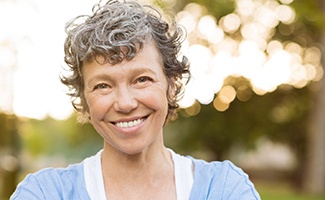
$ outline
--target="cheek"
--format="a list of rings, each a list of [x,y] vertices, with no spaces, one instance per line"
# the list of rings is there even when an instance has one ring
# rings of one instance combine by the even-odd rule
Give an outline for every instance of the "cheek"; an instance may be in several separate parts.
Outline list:
[[[111,102],[109,97],[105,96],[94,95],[87,98],[87,102],[89,110],[89,113],[92,119],[103,119],[105,116],[108,110],[111,106],[112,102]]]
[[[166,112],[167,114],[168,106],[167,93],[167,89],[165,90],[164,88],[158,87],[156,88],[154,88],[151,90],[141,94],[140,93],[143,104],[144,104],[154,110],[156,110],[162,112],[163,116]]]

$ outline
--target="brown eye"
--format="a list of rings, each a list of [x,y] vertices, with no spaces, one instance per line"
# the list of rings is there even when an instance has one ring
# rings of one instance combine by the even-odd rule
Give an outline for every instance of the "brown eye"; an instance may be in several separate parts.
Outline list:
[[[150,81],[151,81],[153,80],[149,77],[144,76],[137,79],[138,84],[139,83],[144,83]]]
[[[109,85],[105,84],[106,83],[102,83],[97,85],[94,87],[94,91],[95,90],[99,89],[100,90],[109,88]]]

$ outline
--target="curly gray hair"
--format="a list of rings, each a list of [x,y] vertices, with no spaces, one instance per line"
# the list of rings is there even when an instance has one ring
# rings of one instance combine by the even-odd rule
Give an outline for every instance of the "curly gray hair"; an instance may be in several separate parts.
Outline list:
[[[68,95],[72,96],[72,104],[78,114],[78,122],[85,123],[89,121],[89,109],[83,94],[84,86],[81,70],[83,62],[96,60],[98,56],[104,57],[105,61],[114,64],[122,62],[124,59],[131,60],[143,46],[147,42],[153,39],[162,58],[163,62],[163,69],[168,81],[169,87],[167,92],[168,104],[168,114],[166,119],[174,118],[176,115],[177,103],[181,95],[184,88],[182,81],[183,77],[190,78],[189,63],[185,55],[178,61],[179,52],[184,35],[184,31],[174,22],[170,25],[162,19],[160,12],[149,6],[143,6],[135,2],[118,1],[112,0],[103,5],[97,4],[93,7],[93,16],[82,15],[75,18],[68,22],[65,29],[67,34],[64,46],[65,55],[64,59],[68,66],[71,73],[66,76],[61,76],[61,80],[69,89]]]

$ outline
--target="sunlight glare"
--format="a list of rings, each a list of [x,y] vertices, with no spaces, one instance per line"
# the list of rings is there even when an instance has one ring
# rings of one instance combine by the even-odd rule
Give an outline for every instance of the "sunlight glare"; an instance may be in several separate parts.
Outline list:
[[[195,103],[190,107],[187,107],[185,110],[186,113],[190,116],[194,116],[200,113],[201,109],[201,105],[197,102],[193,102]]]
[[[212,16],[209,15],[201,17],[198,23],[198,30],[200,34],[203,38],[208,40],[210,43],[214,44],[218,43],[222,41],[224,37],[224,33],[222,29],[221,29],[216,26],[216,22],[214,18]]]
[[[277,40],[273,40],[269,42],[267,46],[266,52],[270,55],[271,55],[279,50],[282,50],[283,48],[283,47],[282,43]]]
[[[220,100],[221,101],[226,104],[229,104],[235,99],[236,95],[236,90],[232,87],[234,86],[228,85],[227,85],[223,87],[218,94],[218,96]]]
[[[193,15],[192,15],[187,11],[182,11],[177,14],[177,18],[179,19],[179,23],[188,31],[186,32],[191,32],[195,30],[196,24],[196,20]]]
[[[188,92],[189,90],[188,86],[186,86],[186,89],[183,96],[179,102],[178,105],[179,103],[180,108],[186,108],[190,107],[194,104],[196,100],[194,96],[193,98],[191,95],[193,93]]]
[[[196,3],[190,3],[186,5],[184,9],[186,11],[190,13],[194,18],[196,20],[201,16],[203,16],[204,11],[204,7]]]
[[[214,93],[215,93],[219,92],[223,85],[223,80],[227,78],[229,76],[233,74],[234,74],[235,69],[235,60],[233,56],[227,51],[219,51],[212,59],[210,64],[211,70],[212,75],[214,80],[214,90],[213,88]]]
[[[238,87],[236,93],[237,91],[236,96],[240,101],[245,102],[249,100],[251,98],[252,94],[251,89],[246,85],[242,85]]]
[[[304,66],[306,69],[306,76],[307,80],[313,80],[316,76],[317,72],[315,68],[316,67],[310,64],[305,64]]]
[[[220,26],[222,26],[222,27],[225,32],[232,33],[236,32],[239,28],[241,24],[241,20],[240,20],[239,16],[233,13],[231,13],[221,18],[220,22]]]
[[[226,111],[229,107],[230,104],[226,103],[224,103],[224,102],[220,100],[219,96],[218,96],[214,99],[213,104],[214,108],[219,111],[221,112]]]
[[[322,53],[321,53],[320,49],[319,49],[315,47],[310,47],[312,48],[308,48],[305,50],[304,57],[305,62],[310,63],[316,66],[321,64],[321,57]]]
[[[283,50],[282,51],[278,51],[272,55],[270,56],[269,60],[266,61],[262,68],[261,68],[257,71],[256,72],[254,77],[252,77],[251,81],[254,86],[254,88],[257,88],[266,92],[270,92],[274,91],[277,87],[279,85],[283,83],[287,83],[290,78],[291,72],[290,68],[291,58],[290,54]],[[258,93],[262,93],[260,91],[256,90]]]
[[[2,28],[0,34],[0,56],[7,59],[1,59],[1,73],[4,73],[6,65],[10,65],[10,71],[13,75],[13,81],[9,80],[13,85],[13,91],[8,91],[1,89],[2,94],[4,91],[8,97],[13,96],[9,104],[15,114],[22,117],[41,119],[49,115],[56,119],[64,119],[72,114],[72,109],[71,103],[65,93],[66,88],[60,83],[59,76],[63,65],[63,44],[65,35],[64,30],[65,23],[73,17],[82,14],[89,14],[93,5],[98,2],[96,0],[88,1],[83,1],[71,0],[67,1],[63,0],[52,1],[48,0],[37,1],[31,0],[0,1],[0,24]],[[15,54],[11,56],[2,50],[3,48],[8,49],[12,48]],[[5,110],[2,102],[0,102],[0,109]],[[10,87],[9,84],[3,87]]]
[[[201,104],[205,104],[206,105],[212,102],[214,97],[214,94],[213,81],[212,77],[207,75],[204,75],[200,74],[202,75],[197,75],[191,79],[191,80],[186,89],[191,91],[192,95],[193,93],[196,100],[197,99]]]
[[[259,95],[263,95],[267,93],[272,92],[279,86],[283,84],[288,84],[298,88],[304,87],[311,81],[316,81],[321,79],[324,73],[320,62],[321,56],[320,50],[315,47],[305,48],[294,42],[281,41],[272,39],[280,22],[286,24],[293,23],[295,18],[295,12],[293,8],[289,6],[292,0],[283,0],[282,4],[275,0],[266,1],[264,0],[235,0],[236,7],[235,11],[220,18],[218,27],[217,20],[209,15],[204,15],[205,11],[202,7],[197,4],[191,4],[185,9],[186,13],[178,16],[183,20],[191,19],[191,22],[187,22],[191,27],[188,35],[192,35],[186,41],[187,48],[184,49],[185,54],[191,59],[191,71],[194,79],[186,86],[185,99],[188,99],[188,104],[193,105],[195,99],[204,105],[212,100],[213,95],[217,94],[213,101],[214,107],[219,111],[224,111],[228,109],[230,102],[236,97],[242,101],[247,101],[251,96],[252,91]],[[244,88],[238,87],[237,90],[227,93],[232,95],[230,97],[223,95],[224,85],[224,81],[229,77],[243,77],[250,81],[250,88]],[[223,35],[217,43],[206,38],[210,37],[219,37],[215,31],[215,27],[222,29]],[[187,94],[190,98],[186,98]]]
[[[277,7],[275,13],[276,11],[276,13],[278,20],[285,24],[289,24],[293,22],[295,19],[295,14],[294,10],[290,7],[286,5],[281,5]]]
[[[266,57],[264,53],[260,50],[257,43],[253,41],[249,41],[245,40],[241,42],[240,42],[238,50],[239,54],[236,65],[237,67],[237,75],[239,76],[241,75],[249,79],[253,78],[260,69],[265,62],[266,61]]]
[[[284,49],[289,52],[298,54],[298,55],[300,59],[303,53],[303,48],[298,44],[294,42],[289,42],[291,43],[286,44]]]
[[[271,8],[264,6],[260,6],[255,13],[255,17],[254,15],[255,21],[264,26],[268,28],[273,28],[277,26],[279,22],[276,16],[276,14]]]
[[[281,3],[286,4],[290,4],[295,0],[280,0]]]
[[[294,22],[296,15],[295,11],[289,4],[294,0],[234,0],[236,10],[218,19],[208,14],[207,8],[195,3],[186,4],[184,10],[176,14],[177,21],[187,30],[187,37],[181,48],[181,52],[190,59],[192,77],[185,89],[183,98],[179,103],[181,108],[194,107],[188,110],[188,115],[196,115],[200,110],[196,105],[213,103],[214,107],[219,111],[225,111],[236,97],[242,101],[247,101],[254,92],[260,96],[273,91],[281,84],[288,84],[298,88],[304,87],[311,81],[318,81],[323,78],[324,72],[321,62],[321,51],[316,47],[305,48],[303,43],[275,40],[271,38],[278,32],[286,36],[292,33],[286,29],[276,29],[279,23],[290,24]],[[0,1],[0,24],[2,28],[0,34],[0,69],[3,76],[0,80],[2,97],[0,101],[0,108],[3,112],[6,103],[19,116],[41,119],[49,115],[57,119],[64,119],[72,114],[72,108],[69,98],[65,94],[67,89],[60,83],[59,76],[62,72],[63,60],[63,44],[65,36],[64,29],[65,23],[73,17],[82,14],[90,14],[92,6],[99,0],[84,1],[72,0],[59,0],[55,1],[45,0],[18,0],[16,1]],[[224,82],[229,76],[246,78],[249,83],[249,87],[245,86],[241,87],[224,86]],[[13,89],[7,84],[14,78]],[[16,73],[10,76],[11,70],[16,70]],[[165,2],[175,3],[175,0],[169,0]],[[153,0],[140,0],[145,3]],[[309,41],[302,37],[302,41]]]
[[[256,4],[252,1],[254,0],[237,0],[237,12],[241,15],[245,16],[249,16],[250,14],[254,13],[254,11]]]

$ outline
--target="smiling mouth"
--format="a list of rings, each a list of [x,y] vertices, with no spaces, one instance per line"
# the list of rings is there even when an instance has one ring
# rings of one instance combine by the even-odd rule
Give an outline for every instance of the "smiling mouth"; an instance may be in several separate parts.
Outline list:
[[[145,118],[137,119],[132,121],[124,122],[118,122],[114,123],[117,127],[124,128],[130,128],[136,126],[144,121],[147,117],[143,117]]]

